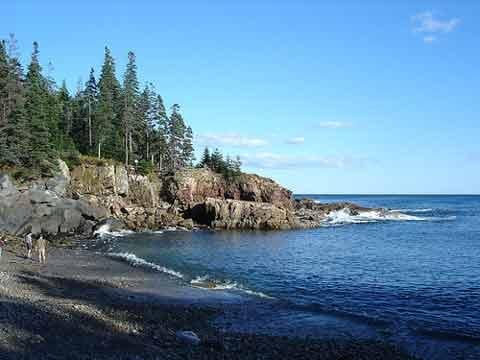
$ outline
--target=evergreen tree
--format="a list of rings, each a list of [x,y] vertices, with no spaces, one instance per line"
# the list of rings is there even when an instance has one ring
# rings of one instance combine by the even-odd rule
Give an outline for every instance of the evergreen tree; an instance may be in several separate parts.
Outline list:
[[[9,78],[9,62],[7,54],[6,46],[6,42],[2,40],[0,43],[0,132],[7,124],[7,119],[9,110],[8,97],[8,93],[7,86]]]
[[[174,171],[178,170],[184,167],[183,149],[183,145],[185,137],[185,124],[181,115],[179,111],[181,107],[177,104],[172,105],[172,113],[169,119],[168,130],[168,148],[169,166],[169,170]]]
[[[187,126],[184,137],[184,140],[182,146],[182,150],[183,164],[187,166],[192,166],[195,159],[194,155],[193,140],[193,132],[190,126]]]
[[[242,165],[240,157],[239,158],[238,154],[233,162],[233,172],[235,176],[237,176],[241,175],[242,171],[241,170],[241,165]]]
[[[75,146],[72,138],[73,122],[73,103],[65,82],[64,80],[61,87],[58,92],[57,101],[59,113],[58,132],[57,149],[61,152],[71,152],[75,150]]]
[[[211,157],[211,166],[212,170],[221,173],[223,169],[224,170],[225,167],[224,164],[223,156],[218,148],[216,148],[212,154]]]
[[[138,140],[139,136],[141,139],[141,126],[139,123],[139,114],[138,110],[139,100],[139,86],[137,72],[136,58],[134,53],[130,51],[128,54],[128,62],[124,76],[123,89],[123,112],[122,116],[125,159],[125,164],[129,165],[129,160],[133,157],[135,145],[134,140]]]
[[[155,138],[153,142],[152,151],[157,162],[158,166],[161,171],[165,171],[167,167],[166,165],[168,160],[168,149],[169,119],[161,96],[157,94],[155,104],[156,118],[155,130],[156,128]]]
[[[108,47],[105,47],[105,56],[98,85],[99,89],[98,105],[96,109],[95,140],[96,147],[99,158],[103,156],[108,158],[119,158],[118,149],[121,148],[120,133],[119,134],[120,126],[119,116],[120,86],[116,77],[115,66],[115,62]]]
[[[93,68],[91,68],[88,80],[85,85],[84,98],[84,105],[86,112],[86,123],[84,127],[87,129],[88,137],[88,151],[91,152],[93,151],[93,135],[95,119],[95,115],[97,104],[98,94],[98,90]]]
[[[98,84],[92,68],[87,82],[79,86],[75,96],[71,96],[64,81],[58,89],[52,76],[53,68],[50,63],[47,75],[43,75],[39,59],[38,43],[34,43],[31,59],[26,76],[18,59],[15,39],[12,35],[8,46],[4,41],[0,41],[0,163],[28,167],[47,175],[56,167],[56,160],[59,155],[69,157],[78,150],[83,154],[97,153],[99,157],[122,159],[128,164],[133,158],[141,160],[145,167],[152,169],[155,165],[162,171],[176,171],[186,166],[191,166],[194,159],[193,134],[191,127],[187,126],[181,114],[179,104],[172,107],[171,117],[167,115],[162,97],[156,93],[153,85],[149,83],[140,95],[135,54],[130,51],[122,88],[116,77],[114,60],[109,49],[105,47],[105,56]],[[207,156],[202,159],[203,164],[213,167],[212,158],[206,148]],[[217,172],[226,167],[220,153],[220,159],[215,166]]]
[[[8,56],[8,74],[4,96],[7,95],[6,108],[6,122],[0,132],[0,162],[9,164],[22,166],[27,164],[29,160],[29,153],[30,131],[26,118],[25,107],[24,77],[23,70],[17,55],[16,41],[12,33],[10,36]]]
[[[44,174],[50,173],[56,166],[56,154],[50,143],[50,136],[48,124],[49,122],[49,95],[47,87],[46,80],[42,75],[41,68],[38,57],[39,56],[38,43],[34,42],[32,55],[26,78],[25,112],[29,121],[31,137],[30,138],[30,149],[31,165],[39,170]]]
[[[203,152],[202,157],[199,164],[197,165],[200,167],[211,167],[211,159],[210,152],[208,148],[209,147],[205,147]]]

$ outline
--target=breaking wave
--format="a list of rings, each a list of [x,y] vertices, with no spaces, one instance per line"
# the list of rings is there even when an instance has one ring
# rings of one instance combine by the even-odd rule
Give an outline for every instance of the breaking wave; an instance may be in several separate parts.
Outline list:
[[[355,224],[370,223],[390,221],[448,221],[455,220],[456,216],[442,217],[423,217],[406,214],[398,210],[370,210],[352,214],[351,210],[347,208],[330,212],[326,217],[324,221],[324,225],[331,226],[350,224]],[[422,212],[427,212],[426,209],[418,209]]]
[[[111,231],[111,228],[109,224],[102,224],[98,229],[94,231],[93,235],[99,237],[111,236],[114,237],[121,237],[133,234],[134,232],[130,230]]]
[[[111,228],[109,224],[104,224],[99,227],[96,231],[94,231],[93,235],[100,238],[108,236],[113,237],[122,237],[134,234],[137,232],[130,230],[111,231]],[[157,234],[161,234],[165,232],[166,231],[176,231],[176,228],[167,228],[167,229],[155,231],[146,231],[146,233]]]
[[[126,252],[124,253],[108,253],[107,255],[112,258],[121,260],[133,266],[157,271],[171,275],[178,278],[184,278],[184,275],[179,272],[157,264],[149,262],[144,259],[138,257],[134,254]]]

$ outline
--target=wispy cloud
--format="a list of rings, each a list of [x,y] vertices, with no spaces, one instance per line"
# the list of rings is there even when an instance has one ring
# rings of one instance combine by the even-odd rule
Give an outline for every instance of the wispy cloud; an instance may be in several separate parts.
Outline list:
[[[228,133],[218,134],[210,133],[208,134],[201,134],[196,136],[195,141],[199,144],[207,146],[223,146],[246,147],[246,148],[253,147],[259,147],[263,146],[268,145],[268,141],[264,139],[253,137],[243,136],[239,134],[233,133]]]
[[[425,36],[423,39],[424,42],[428,44],[430,44],[436,41],[438,39],[434,36],[430,36],[432,35],[429,36]]]
[[[351,127],[353,125],[349,122],[341,121],[323,121],[318,123],[318,126],[322,128],[328,128],[332,129],[345,128]]]
[[[285,143],[293,145],[297,145],[304,144],[305,140],[305,138],[303,137],[294,137],[286,140]]]
[[[433,34],[446,34],[452,32],[460,23],[460,18],[453,18],[441,20],[441,19],[435,17],[434,13],[430,11],[425,12],[419,13],[411,17],[411,21],[413,28],[413,33],[423,34],[423,41],[428,44],[435,42],[438,37]]]
[[[267,152],[261,152],[253,154],[243,155],[242,160],[245,166],[253,168],[266,169],[286,169],[309,168],[343,168],[364,166],[368,161],[368,159],[362,158],[357,158],[346,156],[330,157],[326,156],[304,155],[292,156]]]

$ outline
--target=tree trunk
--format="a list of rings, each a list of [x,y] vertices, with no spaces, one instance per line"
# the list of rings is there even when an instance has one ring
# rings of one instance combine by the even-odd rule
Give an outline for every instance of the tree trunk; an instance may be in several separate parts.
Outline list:
[[[91,112],[91,106],[90,97],[88,100],[88,122],[89,140],[89,151],[92,151],[92,129]]]
[[[146,135],[146,159],[148,160],[150,156],[149,155],[149,133],[147,130]]]
[[[129,154],[128,137],[128,133],[126,129],[125,138],[125,166],[128,167],[129,161]]]

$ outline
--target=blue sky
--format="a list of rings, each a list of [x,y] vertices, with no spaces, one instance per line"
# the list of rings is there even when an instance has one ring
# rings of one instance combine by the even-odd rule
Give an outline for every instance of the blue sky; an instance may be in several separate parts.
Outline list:
[[[312,0],[176,1],[17,1],[3,3],[0,15],[0,37],[6,38],[11,31],[18,39],[23,61],[28,61],[32,41],[39,41],[42,64],[52,61],[54,68],[53,76],[59,81],[65,79],[70,88],[74,90],[80,77],[85,81],[92,65],[98,72],[103,58],[103,47],[108,44],[117,61],[119,77],[123,73],[127,51],[136,52],[141,80],[152,80],[168,105],[180,103],[185,118],[195,131],[198,153],[205,144],[221,147],[226,153],[241,155],[246,170],[271,177],[298,193],[480,193],[479,113],[480,109],[480,49],[477,42],[480,37],[480,1],[316,1]]]

